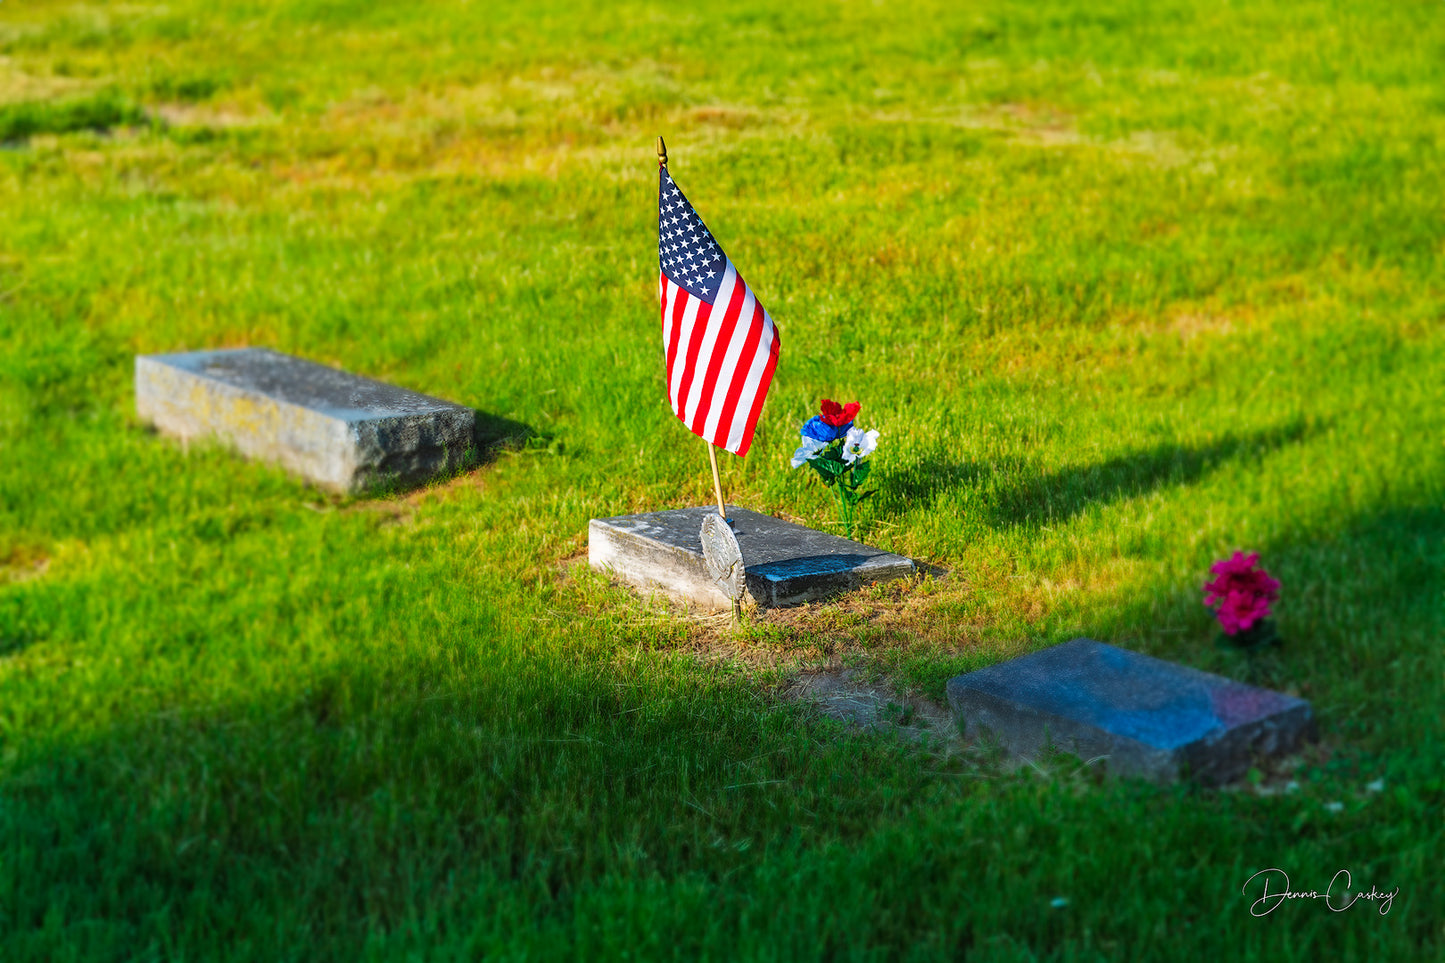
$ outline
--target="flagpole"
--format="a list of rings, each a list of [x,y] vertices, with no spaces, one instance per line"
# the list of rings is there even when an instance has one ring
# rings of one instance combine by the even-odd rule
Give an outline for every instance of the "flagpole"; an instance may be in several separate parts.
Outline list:
[[[726,513],[722,492],[718,464],[714,445],[704,438],[708,451],[719,515],[725,519]],[[667,151],[663,137],[659,135],[656,139],[656,151],[659,167],[666,168],[668,161]]]
[[[717,459],[714,445],[704,439],[707,446],[718,506],[718,514],[726,520],[726,513],[722,493]]]

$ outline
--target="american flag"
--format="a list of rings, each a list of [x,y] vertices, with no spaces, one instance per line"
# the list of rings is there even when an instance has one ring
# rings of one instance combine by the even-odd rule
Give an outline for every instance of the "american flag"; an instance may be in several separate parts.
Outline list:
[[[669,397],[673,412],[695,433],[715,445],[740,456],[748,451],[779,355],[778,329],[664,167],[660,165],[659,208],[660,303]]]

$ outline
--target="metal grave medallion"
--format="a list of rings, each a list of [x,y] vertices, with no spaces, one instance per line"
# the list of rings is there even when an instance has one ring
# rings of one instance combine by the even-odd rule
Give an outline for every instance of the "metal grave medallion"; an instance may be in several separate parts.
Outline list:
[[[744,561],[745,598],[765,610],[824,600],[871,583],[912,577],[919,571],[912,559],[730,504],[725,510]],[[731,594],[715,581],[704,555],[704,538],[698,537],[704,517],[719,514],[715,505],[589,520],[588,561],[591,568],[610,572],[620,580],[644,592],[658,591],[717,612],[731,606]]]
[[[709,576],[726,597],[735,603],[741,600],[745,591],[744,567],[738,542],[729,522],[717,514],[709,513],[703,517],[700,535],[704,559]]]

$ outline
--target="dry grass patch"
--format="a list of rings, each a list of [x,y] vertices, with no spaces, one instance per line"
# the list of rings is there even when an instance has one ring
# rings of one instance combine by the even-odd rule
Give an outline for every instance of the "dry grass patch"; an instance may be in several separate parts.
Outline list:
[[[26,72],[12,57],[0,56],[0,104],[49,99],[80,94],[103,86],[98,79],[63,76],[52,73],[43,75]]]
[[[0,549],[0,582],[20,582],[39,577],[47,572],[51,564],[51,557],[47,550],[41,546],[30,544],[17,544],[5,549]]]

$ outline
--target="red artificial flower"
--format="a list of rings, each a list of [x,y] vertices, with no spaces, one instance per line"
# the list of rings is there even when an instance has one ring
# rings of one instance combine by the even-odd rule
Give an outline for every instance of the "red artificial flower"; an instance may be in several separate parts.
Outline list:
[[[841,405],[831,400],[823,399],[821,403],[821,418],[827,424],[834,427],[840,427],[853,422],[861,407],[860,403],[854,402]]]
[[[1217,577],[1203,587],[1206,594],[1204,605],[1216,607],[1216,616],[1225,634],[1232,635],[1249,630],[1259,621],[1270,616],[1270,604],[1278,599],[1280,583],[1261,569],[1256,568],[1259,558],[1257,553],[1246,554],[1237,551],[1229,558],[1215,563],[1210,569]]]

